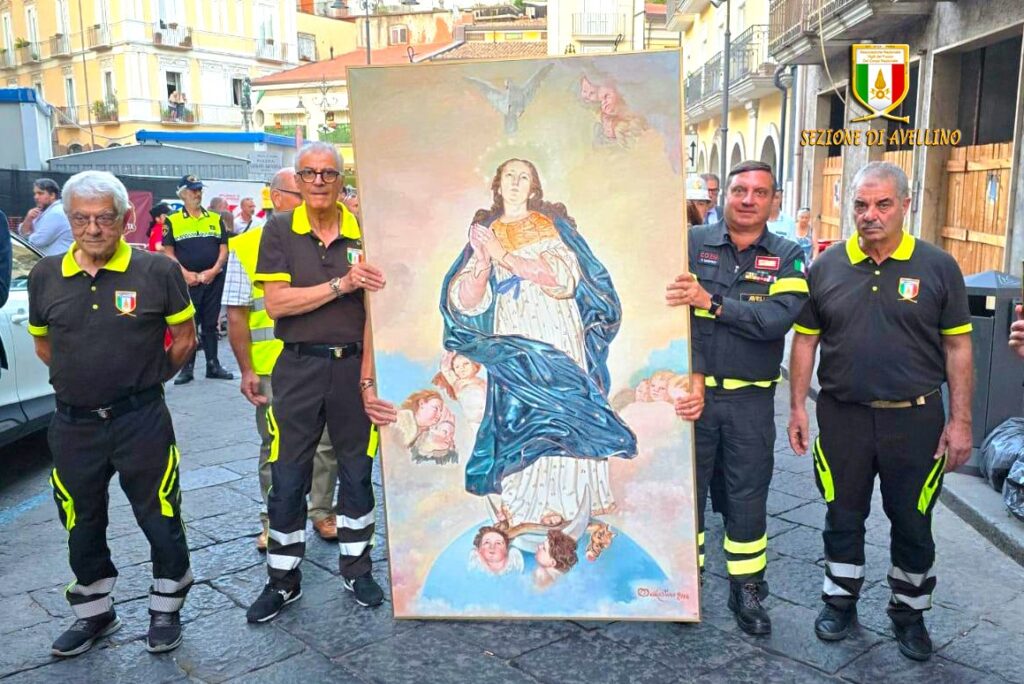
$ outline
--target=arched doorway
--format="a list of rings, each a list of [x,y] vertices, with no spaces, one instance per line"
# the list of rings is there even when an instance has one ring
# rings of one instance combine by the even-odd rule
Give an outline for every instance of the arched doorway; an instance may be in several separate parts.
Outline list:
[[[778,155],[774,139],[768,136],[764,141],[760,156],[760,161],[768,164],[772,167],[773,173],[778,174]]]
[[[78,143],[72,143],[68,145],[68,154],[75,154],[80,153],[84,151],[82,145]]]
[[[720,166],[719,149],[717,143],[712,145],[709,161],[708,172],[718,174],[720,173]]]
[[[730,168],[734,167],[743,161],[744,159],[743,151],[741,142],[737,142],[732,149],[732,153],[730,159]]]
[[[697,171],[700,175],[701,174],[707,173],[707,161],[705,152],[702,148],[698,154]]]

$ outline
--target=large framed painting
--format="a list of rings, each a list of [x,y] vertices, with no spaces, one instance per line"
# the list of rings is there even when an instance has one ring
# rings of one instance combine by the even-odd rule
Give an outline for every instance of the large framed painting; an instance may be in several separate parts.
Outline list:
[[[684,269],[686,248],[679,51],[615,55],[361,68],[349,71],[355,161],[363,214],[365,258],[386,272],[387,286],[369,297],[380,396],[399,406],[399,420],[380,434],[394,612],[400,618],[530,618],[698,620],[699,610],[692,426],[674,415],[673,398],[689,388],[688,316],[663,304],[666,284]]]

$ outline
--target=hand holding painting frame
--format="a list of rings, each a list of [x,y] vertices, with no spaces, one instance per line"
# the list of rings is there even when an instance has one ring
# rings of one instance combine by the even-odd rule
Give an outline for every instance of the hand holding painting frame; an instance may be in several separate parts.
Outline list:
[[[664,284],[686,265],[681,133],[680,52],[353,69],[349,72],[355,151],[363,209],[365,245],[388,275],[390,287],[370,298],[380,396],[399,403],[399,421],[381,434],[395,617],[633,619],[691,621],[699,619],[692,424],[676,419],[672,399],[687,387],[689,369],[688,316],[663,304]],[[508,94],[503,101],[490,92],[503,86]]]

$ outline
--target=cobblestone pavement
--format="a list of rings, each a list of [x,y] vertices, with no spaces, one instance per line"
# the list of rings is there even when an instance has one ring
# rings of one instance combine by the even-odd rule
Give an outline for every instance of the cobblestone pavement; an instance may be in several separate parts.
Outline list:
[[[126,626],[82,656],[61,662],[49,655],[50,642],[72,621],[61,591],[69,579],[65,538],[46,484],[48,460],[42,438],[4,449],[0,488],[0,670],[3,684],[30,682],[323,682],[684,682],[957,682],[1024,681],[1018,658],[1024,626],[1024,571],[940,504],[933,523],[938,546],[936,606],[927,617],[938,655],[926,664],[913,663],[898,654],[885,617],[888,528],[877,496],[867,535],[868,574],[860,609],[862,627],[853,637],[836,644],[823,644],[812,634],[822,578],[823,505],[813,482],[809,460],[795,457],[785,442],[786,386],[780,387],[776,467],[769,503],[769,607],[775,630],[770,638],[752,638],[740,633],[727,609],[721,522],[713,515],[707,538],[709,575],[703,595],[704,622],[698,625],[635,623],[394,621],[388,603],[376,610],[360,609],[340,585],[335,547],[312,536],[304,569],[304,598],[267,626],[248,626],[243,613],[265,580],[264,559],[255,549],[259,504],[256,471],[257,438],[251,409],[238,392],[236,383],[199,379],[191,385],[167,389],[182,453],[183,506],[196,581],[183,612],[185,644],[173,653],[157,656],[145,653],[141,641],[148,626],[146,595],[150,579],[149,549],[115,480],[111,490],[109,538],[120,575],[114,594]],[[375,552],[377,577],[386,582],[387,546],[381,538]]]

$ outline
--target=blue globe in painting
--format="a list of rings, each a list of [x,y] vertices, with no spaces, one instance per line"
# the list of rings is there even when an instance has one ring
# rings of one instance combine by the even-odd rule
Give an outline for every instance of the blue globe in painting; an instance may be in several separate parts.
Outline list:
[[[473,540],[479,528],[492,523],[483,521],[462,534],[441,553],[430,570],[419,598],[419,609],[425,614],[440,616],[514,616],[518,614],[536,616],[573,617],[570,606],[578,606],[581,611],[591,615],[601,612],[615,613],[637,600],[638,593],[650,589],[660,589],[667,585],[667,575],[648,553],[621,530],[616,529],[613,543],[594,562],[586,559],[586,549],[590,540],[589,533],[582,536],[577,547],[579,560],[575,566],[547,587],[538,588],[535,578],[536,562],[532,553],[523,553],[523,571],[494,575],[473,567],[469,559],[474,550]]]

